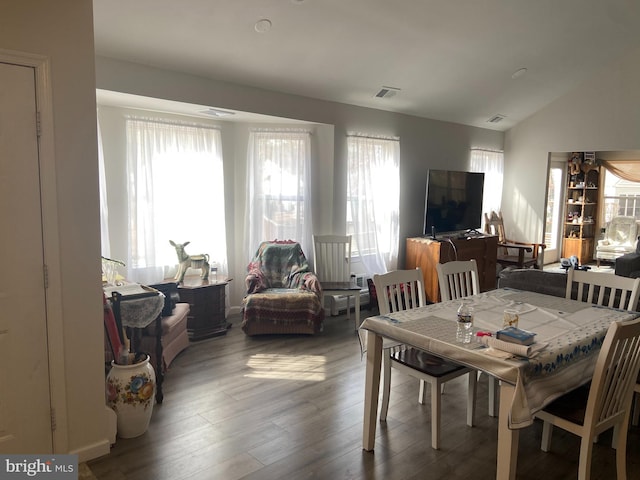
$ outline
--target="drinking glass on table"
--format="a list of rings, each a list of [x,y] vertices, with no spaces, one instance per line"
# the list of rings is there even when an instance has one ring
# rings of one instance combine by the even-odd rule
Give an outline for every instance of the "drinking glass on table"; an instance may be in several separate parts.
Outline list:
[[[503,313],[503,327],[513,327],[518,328],[519,314],[518,310],[509,309],[505,309]]]

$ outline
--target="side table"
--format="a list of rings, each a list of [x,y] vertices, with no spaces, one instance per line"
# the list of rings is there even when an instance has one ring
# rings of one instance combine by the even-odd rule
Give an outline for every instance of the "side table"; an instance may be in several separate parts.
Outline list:
[[[208,280],[203,280],[198,276],[190,276],[184,278],[183,282],[178,285],[178,290],[180,301],[189,303],[190,307],[187,324],[187,330],[190,340],[194,341],[225,334],[230,326],[226,320],[225,302],[226,294],[226,286],[232,279],[227,279],[222,281]]]

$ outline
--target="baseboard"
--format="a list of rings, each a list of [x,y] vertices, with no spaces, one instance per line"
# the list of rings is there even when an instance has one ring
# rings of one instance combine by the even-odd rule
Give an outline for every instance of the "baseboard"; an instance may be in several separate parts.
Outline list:
[[[69,454],[78,454],[78,462],[84,462],[101,457],[110,453],[111,445],[109,439],[105,438],[105,439],[99,442],[81,447],[81,448],[70,451]]]

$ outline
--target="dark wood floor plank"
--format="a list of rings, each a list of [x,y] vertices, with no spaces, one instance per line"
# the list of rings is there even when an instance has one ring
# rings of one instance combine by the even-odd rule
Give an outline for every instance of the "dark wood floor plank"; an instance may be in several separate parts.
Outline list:
[[[314,336],[280,336],[246,337],[239,327],[239,317],[229,318],[233,325],[226,335],[195,342],[176,358],[165,378],[163,405],[156,405],[148,431],[139,438],[117,440],[109,455],[88,463],[97,480],[187,480],[376,479],[402,480],[431,478],[452,480],[472,478],[479,480],[495,478],[497,419],[487,416],[487,379],[483,375],[478,385],[476,427],[466,426],[466,377],[448,383],[443,396],[441,450],[431,449],[430,426],[431,406],[418,404],[418,381],[393,371],[388,421],[378,424],[375,452],[363,452],[362,447],[362,429],[365,363],[352,322],[342,316],[327,318],[324,333]],[[554,433],[551,453],[540,452],[541,423],[521,431],[517,479],[557,479],[576,478],[579,440],[558,429]],[[615,479],[615,451],[610,448],[610,434],[603,434],[594,449],[592,479]],[[628,478],[640,478],[640,429],[633,427],[629,431],[628,454]]]

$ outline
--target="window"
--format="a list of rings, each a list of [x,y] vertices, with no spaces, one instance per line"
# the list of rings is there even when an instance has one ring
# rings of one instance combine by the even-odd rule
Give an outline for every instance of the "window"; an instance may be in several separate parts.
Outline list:
[[[378,138],[361,135],[351,135],[347,138],[348,158],[347,206],[347,234],[352,235],[352,256],[361,261],[367,274],[384,273],[397,268],[399,233],[399,169],[400,147],[398,138]]]
[[[246,249],[248,258],[252,258],[261,242],[267,240],[293,240],[299,242],[307,257],[312,253],[311,233],[312,229],[310,183],[310,132],[302,130],[255,130],[250,132],[248,150],[246,231],[248,232]]]
[[[504,170],[504,152],[481,149],[471,149],[470,170],[473,172],[485,172],[485,177],[483,195],[483,212],[488,213],[492,211],[500,212],[501,208],[502,191]],[[484,226],[484,217],[483,219],[483,228]]]
[[[607,169],[605,171],[604,190],[603,215],[601,223],[603,226],[617,216],[631,216],[640,219],[640,184],[634,181],[622,179]]]
[[[169,243],[170,239],[178,243],[191,242],[186,250],[190,255],[209,254],[211,264],[217,264],[219,273],[227,272],[223,169],[220,133],[218,129],[206,126],[173,123],[162,120],[135,118],[128,118],[126,122],[128,202],[128,230],[129,256],[127,266],[129,279],[143,283],[154,283],[174,274],[178,262],[175,250]]]

